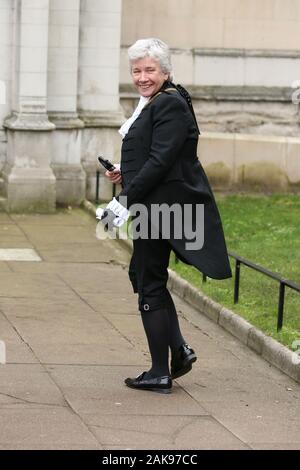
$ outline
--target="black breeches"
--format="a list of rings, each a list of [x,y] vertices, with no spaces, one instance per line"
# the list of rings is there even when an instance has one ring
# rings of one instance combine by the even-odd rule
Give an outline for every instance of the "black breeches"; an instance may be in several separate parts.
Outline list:
[[[140,311],[151,311],[165,307],[168,301],[168,292],[166,287],[168,279],[168,269],[171,247],[168,241],[163,239],[138,239],[133,241],[133,245],[134,249],[129,268],[129,277],[133,287],[134,292],[139,294],[139,307]]]

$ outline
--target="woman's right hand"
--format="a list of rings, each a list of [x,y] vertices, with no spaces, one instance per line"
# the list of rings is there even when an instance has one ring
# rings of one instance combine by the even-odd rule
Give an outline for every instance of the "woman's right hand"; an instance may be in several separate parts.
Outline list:
[[[116,184],[120,184],[122,181],[122,177],[120,169],[120,165],[116,165],[115,163],[115,167],[116,167],[114,170],[110,171],[106,170],[105,175],[112,183]]]

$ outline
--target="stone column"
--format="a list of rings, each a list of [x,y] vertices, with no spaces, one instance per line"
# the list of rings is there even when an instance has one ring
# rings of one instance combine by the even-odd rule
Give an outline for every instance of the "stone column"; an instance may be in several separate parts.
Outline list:
[[[9,94],[10,96],[11,80],[10,72],[11,70],[11,38],[12,16],[11,0],[1,0],[0,5],[0,79],[0,143],[2,140],[2,136],[4,132],[3,127],[3,121],[10,111]]]
[[[121,9],[121,0],[81,0],[80,19],[79,77],[78,92],[78,107],[80,118],[85,122],[85,128],[83,132],[82,159],[87,176],[87,196],[92,199],[95,194],[95,174],[97,167],[96,155],[102,155],[114,162],[119,162],[120,155],[121,138],[117,131],[120,126],[125,120],[119,104],[119,71],[120,49]],[[111,186],[103,176],[100,180],[100,199],[111,199]]]
[[[50,166],[51,156],[51,131],[56,127],[48,121],[46,100],[47,96],[47,67],[48,33],[49,0],[14,0],[13,31],[12,60],[12,114],[5,120],[4,125],[7,129],[8,142],[7,161],[3,172],[5,191],[7,199],[7,208],[11,211],[33,211],[50,212],[55,210],[55,177]]]
[[[50,0],[49,39],[48,74],[48,108],[49,118],[55,125],[57,129],[53,132],[52,147],[53,151],[52,158],[52,167],[56,177],[56,197],[58,203],[78,204],[85,198],[85,173],[81,165],[81,140],[82,134],[81,130],[84,126],[83,121],[78,118],[77,109],[78,54],[80,0]]]
[[[1,174],[6,158],[7,146],[7,138],[5,129],[3,127],[4,118],[10,113],[10,103],[11,73],[11,38],[12,16],[12,5],[10,0],[1,0],[0,3],[0,76],[0,210],[5,207],[6,199],[2,197],[4,190],[4,181]]]

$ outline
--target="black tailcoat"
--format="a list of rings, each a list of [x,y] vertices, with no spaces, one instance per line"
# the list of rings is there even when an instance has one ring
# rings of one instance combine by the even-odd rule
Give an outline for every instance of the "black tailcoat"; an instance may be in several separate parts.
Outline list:
[[[127,208],[136,203],[144,203],[150,210],[151,204],[161,204],[165,203],[171,205],[176,203],[181,205],[188,204],[195,208],[196,204],[204,204],[204,244],[202,249],[186,249],[186,242],[192,241],[185,238],[184,233],[182,239],[176,239],[171,231],[169,241],[173,249],[180,259],[194,266],[211,278],[222,279],[230,277],[231,273],[224,237],[221,220],[210,185],[203,169],[197,157],[198,129],[190,109],[185,99],[176,91],[167,91],[171,84],[166,82],[158,94],[151,100],[146,105],[123,140],[121,156],[122,190],[118,197],[127,195]],[[193,211],[191,224],[195,229],[196,217]]]

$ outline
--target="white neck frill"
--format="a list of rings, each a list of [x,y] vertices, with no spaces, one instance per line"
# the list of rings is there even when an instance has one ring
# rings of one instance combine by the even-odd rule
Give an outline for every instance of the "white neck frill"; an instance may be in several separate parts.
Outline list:
[[[131,117],[125,121],[125,122],[121,127],[118,132],[122,135],[123,139],[125,137],[134,121],[137,119],[141,112],[144,107],[149,100],[149,97],[145,97],[141,96],[138,104]]]

